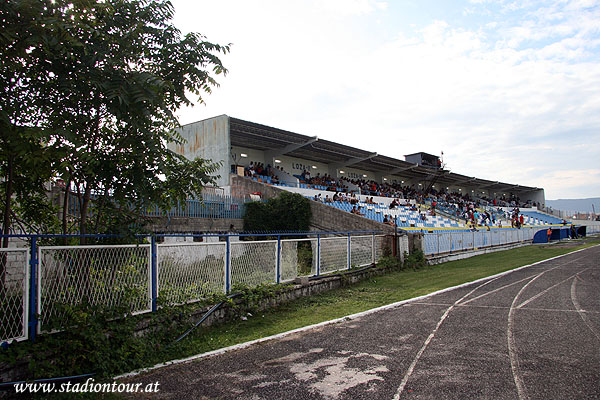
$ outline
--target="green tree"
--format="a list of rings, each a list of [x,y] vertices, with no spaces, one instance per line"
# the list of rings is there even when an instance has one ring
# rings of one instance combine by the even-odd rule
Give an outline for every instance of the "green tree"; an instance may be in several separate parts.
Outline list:
[[[66,210],[69,191],[74,191],[80,204],[79,232],[85,234],[90,226],[97,230],[106,230],[111,223],[137,219],[144,208],[157,204],[168,209],[179,200],[198,194],[203,186],[212,182],[216,165],[207,160],[189,160],[168,150],[167,143],[181,141],[175,130],[179,125],[174,113],[180,106],[192,104],[191,96],[199,98],[217,85],[214,75],[227,72],[217,54],[229,52],[229,47],[208,42],[199,34],[191,33],[184,36],[172,23],[174,11],[170,2],[165,0],[74,0],[70,1],[8,0],[0,4],[0,45],[4,49],[0,61],[0,77],[5,104],[10,105],[1,114],[3,136],[9,126],[39,127],[44,134],[38,143],[42,149],[54,149],[49,171],[66,182],[63,209]],[[95,218],[88,219],[89,211],[93,208]],[[21,138],[20,130],[15,129],[15,139]],[[69,229],[63,219],[63,231]]]

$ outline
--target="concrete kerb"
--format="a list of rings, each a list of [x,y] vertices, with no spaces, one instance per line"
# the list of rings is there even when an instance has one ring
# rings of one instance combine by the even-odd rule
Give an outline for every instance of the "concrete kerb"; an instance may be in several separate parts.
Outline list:
[[[195,355],[185,358],[170,361],[116,376],[113,378],[116,380],[128,378],[168,366],[190,362],[199,359],[206,358],[246,348],[256,344],[282,338],[296,333],[303,332],[322,327],[356,319],[363,316],[398,307],[409,303],[419,301],[440,294],[496,278],[546,262],[558,259],[568,255],[574,254],[600,245],[596,245],[587,248],[581,249],[513,269],[469,282],[439,290],[428,294],[390,304],[331,320],[299,328],[263,338],[256,339],[251,341]]]

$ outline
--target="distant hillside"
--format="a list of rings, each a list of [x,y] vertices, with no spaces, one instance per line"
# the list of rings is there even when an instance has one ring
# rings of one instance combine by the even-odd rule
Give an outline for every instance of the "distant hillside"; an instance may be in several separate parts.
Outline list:
[[[600,213],[600,196],[595,198],[579,199],[566,199],[550,200],[546,200],[546,205],[558,210],[566,211],[583,212],[592,212],[592,204],[594,205],[596,213]]]

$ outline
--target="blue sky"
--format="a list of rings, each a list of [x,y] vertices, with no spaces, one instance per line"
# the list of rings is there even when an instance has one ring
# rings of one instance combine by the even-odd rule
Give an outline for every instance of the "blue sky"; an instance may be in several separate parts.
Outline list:
[[[403,155],[421,151],[439,155],[443,150],[446,163],[453,172],[493,180],[546,188],[546,199],[600,197],[600,0],[519,1],[499,0],[439,1],[312,0],[282,1],[225,0],[209,1],[174,0],[176,25],[184,32],[195,31],[220,44],[232,43],[231,53],[222,58],[230,74],[218,78],[221,86],[203,100],[207,103],[179,111],[181,124],[223,114],[347,144],[403,160]]]

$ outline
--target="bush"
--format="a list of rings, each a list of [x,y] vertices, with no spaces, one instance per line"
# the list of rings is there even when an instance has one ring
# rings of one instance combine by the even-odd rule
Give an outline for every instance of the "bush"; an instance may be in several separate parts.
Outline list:
[[[412,268],[414,271],[427,265],[427,262],[423,252],[420,250],[414,250],[414,248],[412,253],[408,255],[405,254],[404,268]]]
[[[401,261],[394,257],[390,255],[384,255],[377,263],[377,268],[388,269],[400,270],[404,269],[404,266]]]
[[[244,230],[249,231],[265,231],[269,232],[278,231],[308,231],[312,214],[310,207],[310,202],[300,194],[287,192],[282,192],[278,197],[270,199],[266,202],[252,202],[247,205],[246,212],[244,218]]]

